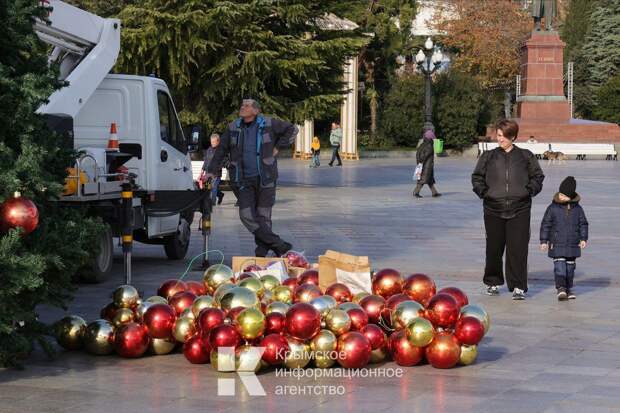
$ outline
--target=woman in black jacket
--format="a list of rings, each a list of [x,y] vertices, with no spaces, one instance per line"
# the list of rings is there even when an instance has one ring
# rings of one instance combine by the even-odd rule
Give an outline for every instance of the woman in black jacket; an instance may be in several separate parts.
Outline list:
[[[544,175],[536,158],[529,150],[519,148],[513,144],[518,135],[518,124],[511,120],[503,119],[496,124],[497,139],[499,147],[493,150],[484,152],[479,159],[472,176],[473,191],[483,200],[486,237],[486,263],[483,281],[488,295],[499,295],[499,286],[504,284],[503,266],[502,257],[506,250],[506,281],[509,291],[513,292],[513,300],[523,300],[527,291],[527,263],[530,232],[531,199],[542,190]]]
[[[433,131],[429,129],[424,132],[423,136],[423,140],[416,152],[416,160],[417,164],[422,164],[422,170],[419,177],[414,191],[413,196],[417,198],[421,198],[423,197],[419,194],[424,184],[428,185],[431,190],[433,197],[438,197],[442,195],[435,189],[434,168],[434,149],[433,140],[435,136]]]

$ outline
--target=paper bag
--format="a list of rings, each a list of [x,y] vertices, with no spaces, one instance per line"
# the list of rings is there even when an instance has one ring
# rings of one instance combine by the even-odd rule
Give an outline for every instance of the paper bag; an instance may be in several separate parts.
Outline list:
[[[367,256],[356,256],[329,250],[323,255],[319,256],[319,286],[323,291],[332,284],[338,282],[347,285],[353,294],[361,292],[371,292],[371,273],[369,260]]]
[[[232,268],[236,278],[240,275],[244,268],[252,264],[255,264],[261,267],[266,267],[266,269],[254,272],[256,274],[260,277],[264,275],[269,274],[276,276],[281,281],[285,280],[288,276],[288,270],[286,261],[284,258],[272,257],[244,257],[236,256],[232,258]]]

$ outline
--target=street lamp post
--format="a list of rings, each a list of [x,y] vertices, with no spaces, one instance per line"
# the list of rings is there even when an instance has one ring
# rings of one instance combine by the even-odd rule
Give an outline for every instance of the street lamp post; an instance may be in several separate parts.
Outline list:
[[[431,79],[432,74],[441,66],[443,59],[442,53],[438,48],[434,50],[434,44],[430,37],[428,37],[424,45],[424,49],[420,49],[416,55],[415,60],[418,68],[425,76],[425,117],[424,130],[435,130],[432,121],[432,102]]]

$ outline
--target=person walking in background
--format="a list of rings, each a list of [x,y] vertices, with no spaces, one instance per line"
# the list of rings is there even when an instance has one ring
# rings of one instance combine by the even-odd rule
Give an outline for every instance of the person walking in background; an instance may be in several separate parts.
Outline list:
[[[210,147],[205,151],[204,156],[204,161],[202,169],[204,178],[204,174],[208,171],[210,163],[211,163],[216,150],[220,143],[220,135],[214,132],[210,137]],[[221,180],[221,169],[215,172],[212,182],[212,190],[211,194],[212,204],[215,205],[217,198],[217,205],[221,204],[223,200],[224,194],[219,188]]]
[[[581,250],[587,246],[588,236],[588,222],[583,209],[579,204],[581,198],[576,192],[576,182],[573,176],[567,176],[562,182],[551,203],[547,208],[540,227],[540,247],[543,252],[548,251],[548,256],[554,260],[554,275],[558,301],[576,298],[573,288],[573,283],[576,264],[576,258],[581,256]]]
[[[424,132],[422,142],[416,152],[416,161],[417,165],[416,169],[417,173],[417,183],[414,191],[413,196],[417,198],[422,198],[420,191],[425,184],[428,185],[431,190],[433,197],[438,197],[442,195],[436,190],[434,175],[434,148],[433,141],[435,138],[435,133],[429,129]]]
[[[342,140],[343,133],[339,123],[335,120],[332,124],[330,136],[330,143],[333,149],[331,161],[329,163],[330,168],[336,159],[338,160],[337,166],[342,166],[342,162],[339,153],[340,148]]]
[[[484,152],[480,157],[471,177],[473,190],[483,202],[484,210],[484,221],[486,233],[486,261],[483,280],[488,295],[499,295],[499,286],[504,285],[503,256],[506,251],[506,281],[509,291],[513,292],[513,300],[523,300],[528,289],[527,276],[528,245],[530,238],[530,223],[532,198],[542,190],[544,175],[534,154],[528,150],[519,148],[513,143],[517,139],[519,127],[513,120],[502,119],[495,126],[499,146],[493,150]]]
[[[311,150],[312,155],[310,167],[319,167],[320,165],[320,142],[319,138],[316,136],[312,139]]]

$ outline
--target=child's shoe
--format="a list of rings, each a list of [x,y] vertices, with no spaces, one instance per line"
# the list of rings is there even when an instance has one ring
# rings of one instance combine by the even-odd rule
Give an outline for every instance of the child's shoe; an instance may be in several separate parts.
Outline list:
[[[573,291],[569,289],[567,292],[567,299],[576,299],[576,295]]]
[[[558,301],[564,301],[568,299],[568,296],[566,290],[562,288],[559,288],[557,291],[557,297]]]

